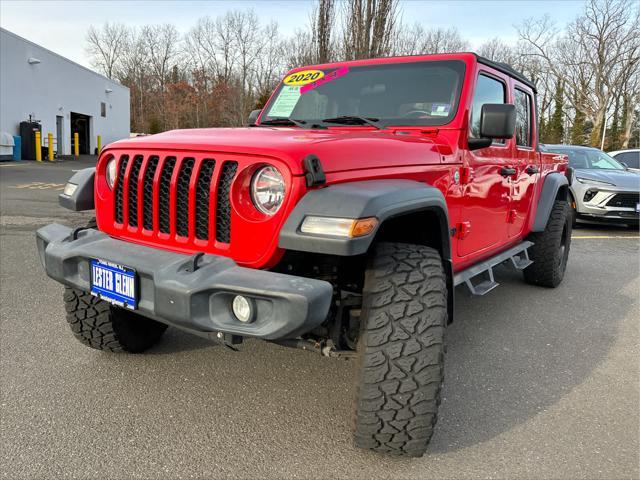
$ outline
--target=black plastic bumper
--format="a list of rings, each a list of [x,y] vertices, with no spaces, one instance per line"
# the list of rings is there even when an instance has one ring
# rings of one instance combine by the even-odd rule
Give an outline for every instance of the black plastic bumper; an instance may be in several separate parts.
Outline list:
[[[76,241],[72,239],[72,229],[58,224],[51,224],[37,230],[37,243],[40,259],[48,275],[63,284],[85,291],[90,291],[90,259],[95,258],[109,261],[135,269],[138,276],[138,313],[156,320],[197,332],[222,332],[235,335],[258,337],[269,340],[293,338],[314,328],[325,320],[330,307],[333,289],[329,282],[237,266],[233,260],[218,255],[205,255],[199,258],[197,271],[190,271],[190,256],[134,244],[114,239],[95,229],[79,231]],[[232,299],[238,294],[251,298],[255,309],[254,322],[245,324],[237,320],[231,310]]]

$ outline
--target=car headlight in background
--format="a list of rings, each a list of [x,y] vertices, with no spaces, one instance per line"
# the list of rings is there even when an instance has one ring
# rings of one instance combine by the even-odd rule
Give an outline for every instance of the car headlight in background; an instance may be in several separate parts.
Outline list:
[[[107,183],[110,188],[113,188],[115,182],[116,174],[116,160],[117,159],[113,158],[108,161],[108,162],[105,170]]]
[[[598,180],[589,179],[585,178],[577,177],[576,178],[577,181],[583,184],[601,185],[608,186],[613,186],[615,185],[611,183]]]
[[[275,167],[267,166],[258,170],[254,175],[251,182],[251,198],[256,208],[262,213],[270,216],[275,214],[279,209],[284,201],[285,191],[285,182],[280,172]]]

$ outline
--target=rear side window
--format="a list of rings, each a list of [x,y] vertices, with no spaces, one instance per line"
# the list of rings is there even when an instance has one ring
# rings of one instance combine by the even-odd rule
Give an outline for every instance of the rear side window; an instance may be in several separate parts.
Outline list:
[[[615,155],[614,158],[619,161],[625,163],[628,167],[637,169],[640,168],[640,152],[622,152]]]
[[[470,133],[473,138],[480,138],[480,122],[482,105],[487,104],[505,103],[506,99],[506,89],[504,84],[500,81],[488,76],[480,74],[478,78],[475,90],[471,114],[471,122]],[[494,140],[494,143],[505,143],[505,140],[501,139],[499,140]]]
[[[519,146],[528,147],[532,147],[531,136],[531,125],[532,127],[531,114],[532,110],[531,105],[531,96],[522,90],[516,89],[515,92],[516,120],[516,144]]]

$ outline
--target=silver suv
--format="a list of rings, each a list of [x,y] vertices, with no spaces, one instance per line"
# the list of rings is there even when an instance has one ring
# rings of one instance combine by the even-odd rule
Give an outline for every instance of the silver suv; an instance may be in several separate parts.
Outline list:
[[[600,150],[595,148],[571,145],[541,145],[541,150],[549,152],[567,155],[569,159],[569,165],[573,170],[572,184],[570,188],[572,205],[575,214],[574,219],[578,221],[591,222],[605,222],[623,224],[638,227],[640,207],[640,174],[630,171],[627,167]]]

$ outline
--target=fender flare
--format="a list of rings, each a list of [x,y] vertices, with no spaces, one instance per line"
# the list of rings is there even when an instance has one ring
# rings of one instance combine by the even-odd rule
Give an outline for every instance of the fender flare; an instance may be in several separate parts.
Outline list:
[[[94,201],[94,189],[95,167],[90,167],[78,171],[66,182],[77,186],[72,195],[67,195],[63,193],[58,195],[59,204],[63,207],[73,211],[81,211],[92,210],[95,208]]]
[[[381,226],[387,219],[409,213],[430,210],[437,214],[442,235],[442,253],[445,260],[451,260],[449,236],[449,224],[445,199],[441,191],[434,187],[413,180],[371,180],[337,184],[307,192],[298,203],[287,219],[279,235],[279,247],[284,249],[342,256],[350,256],[363,254],[367,252]],[[314,236],[302,233],[299,228],[306,216],[319,216],[345,218],[359,218],[376,217],[379,223],[375,231],[366,236],[357,238],[345,238]]]
[[[555,201],[561,188],[569,186],[569,182],[565,174],[557,172],[551,172],[545,176],[543,185],[537,207],[534,223],[532,228],[532,232],[541,232],[545,229]]]
[[[450,239],[450,230],[447,205],[443,193],[436,188],[413,180],[371,180],[332,185],[328,187],[307,192],[292,211],[280,232],[279,247],[284,249],[333,255],[348,256],[365,254],[373,242],[380,228],[386,220],[403,215],[427,210],[435,213],[438,219],[440,232],[440,250],[447,279],[447,296],[448,324],[453,321],[455,304]],[[377,229],[367,236],[351,239],[313,236],[300,232],[300,227],[306,215],[329,216],[347,218],[365,218],[375,216],[379,221]]]

